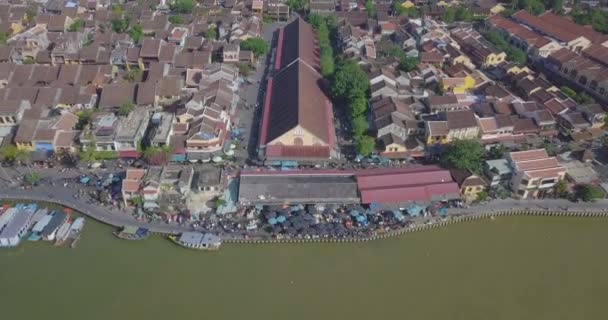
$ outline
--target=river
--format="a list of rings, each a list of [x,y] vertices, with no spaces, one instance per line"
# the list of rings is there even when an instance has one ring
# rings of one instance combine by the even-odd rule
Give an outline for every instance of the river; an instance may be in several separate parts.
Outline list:
[[[608,298],[608,275],[605,270],[608,263],[608,219],[592,218],[524,217],[520,216],[470,222],[370,243],[334,244],[226,245],[219,252],[207,253],[183,249],[160,237],[153,237],[141,242],[130,242],[117,239],[111,235],[112,228],[87,220],[83,236],[76,249],[54,247],[45,243],[25,243],[15,249],[0,249],[0,314],[3,319],[88,319],[291,319],[465,319],[470,320],[505,319],[605,319],[605,302]]]

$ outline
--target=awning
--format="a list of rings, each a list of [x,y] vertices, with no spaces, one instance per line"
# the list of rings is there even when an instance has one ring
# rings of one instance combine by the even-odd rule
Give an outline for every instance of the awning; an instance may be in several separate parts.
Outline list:
[[[37,162],[41,162],[48,161],[50,156],[52,155],[52,151],[42,150],[37,150],[32,152],[31,157],[32,161]]]
[[[190,160],[210,160],[211,158],[211,154],[206,152],[189,152],[187,155],[187,159]]]

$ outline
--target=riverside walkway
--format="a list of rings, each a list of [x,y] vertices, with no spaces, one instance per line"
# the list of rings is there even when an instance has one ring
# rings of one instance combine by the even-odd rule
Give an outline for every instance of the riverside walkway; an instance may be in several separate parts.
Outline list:
[[[153,223],[137,220],[130,214],[122,211],[96,206],[79,199],[74,198],[75,189],[65,188],[60,186],[50,187],[46,186],[29,189],[9,188],[0,190],[0,198],[5,199],[40,201],[56,203],[83,213],[91,218],[112,226],[119,227],[130,225],[149,229],[152,232],[164,234],[177,234],[188,231],[193,231],[192,228],[173,224]],[[592,203],[580,202],[576,203],[561,199],[523,200],[507,199],[503,200],[495,200],[482,205],[459,209],[450,209],[450,215],[461,215],[474,217],[486,214],[513,211],[549,212],[581,212],[608,213],[608,200],[604,199]],[[222,234],[223,240],[244,240],[241,235]],[[420,220],[420,224],[425,224],[426,220]]]

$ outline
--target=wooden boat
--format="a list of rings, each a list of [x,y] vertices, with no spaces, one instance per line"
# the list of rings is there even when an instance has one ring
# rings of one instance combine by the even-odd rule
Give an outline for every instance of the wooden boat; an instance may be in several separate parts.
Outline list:
[[[69,234],[68,239],[70,239],[70,248],[75,248],[77,243],[80,238],[82,234],[82,230],[84,226],[85,221],[84,217],[80,217],[76,219],[75,220],[70,227],[70,231]]]
[[[191,249],[207,251],[212,251],[219,250],[221,243],[221,239],[217,236],[213,234],[208,233],[192,232],[185,232],[177,236],[169,236],[169,239],[176,244],[186,248]]]
[[[113,234],[117,237],[124,240],[142,240],[147,239],[150,235],[149,229],[134,227],[136,226],[124,226],[121,230],[117,231],[116,230]]]
[[[55,241],[55,246],[60,246],[64,244],[68,237],[70,232],[70,227],[72,223],[71,220],[68,220],[58,229]]]

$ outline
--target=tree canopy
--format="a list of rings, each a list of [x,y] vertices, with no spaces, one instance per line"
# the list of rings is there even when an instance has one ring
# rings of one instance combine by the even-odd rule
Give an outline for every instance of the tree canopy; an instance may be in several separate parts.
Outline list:
[[[521,64],[525,64],[527,60],[527,54],[522,50],[509,43],[506,38],[503,37],[503,35],[496,31],[492,30],[483,33],[483,36],[490,42],[499,49],[503,51],[507,54],[507,59],[513,62]]]
[[[368,106],[367,99],[369,88],[369,80],[366,74],[357,63],[351,60],[342,60],[337,64],[335,72],[332,78],[331,91],[335,100],[346,106],[353,131],[356,149],[359,154],[366,156],[373,152],[375,147],[375,139],[365,134],[368,128],[366,116]]]
[[[334,97],[343,101],[352,101],[358,97],[366,97],[370,86],[369,79],[365,73],[355,61],[349,60],[342,60],[337,64],[336,69],[331,86],[331,92]]]
[[[481,172],[482,164],[485,151],[482,145],[476,140],[456,140],[448,144],[444,152],[441,156],[441,164],[447,168],[463,170],[477,173]]]
[[[243,50],[247,50],[252,51],[255,56],[258,57],[264,55],[268,52],[269,48],[269,47],[265,40],[261,38],[257,37],[253,38],[249,38],[245,40],[240,43],[240,48]]]
[[[167,147],[150,147],[145,150],[143,156],[144,160],[151,165],[161,165],[165,164],[169,161],[172,150],[168,145]]]
[[[170,15],[168,19],[170,23],[175,24],[182,24],[184,21],[182,17],[178,15]]]
[[[83,30],[85,26],[85,21],[82,19],[79,18],[75,20],[74,21],[68,28],[68,31],[72,31],[71,32]]]
[[[373,0],[366,0],[365,7],[368,14],[368,17],[372,18],[376,18],[377,14],[377,11],[374,3]]]
[[[136,24],[129,30],[129,35],[132,40],[136,43],[139,43],[141,40],[143,36],[143,30],[141,26],[142,25]]]
[[[116,18],[112,20],[111,21],[112,30],[117,33],[123,33],[127,31],[129,27],[130,23],[130,19],[127,17],[123,18]]]
[[[604,195],[604,193],[600,187],[593,185],[580,185],[576,188],[576,192],[577,198],[581,199],[582,201],[589,202],[596,201],[594,200],[601,199]]]
[[[332,45],[331,44],[330,36],[331,30],[335,30],[335,17],[330,15],[321,15],[312,13],[308,16],[308,20],[316,32],[319,43],[320,53],[320,63],[321,73],[325,78],[332,76],[335,70],[334,54]]]
[[[216,27],[210,26],[205,33],[205,38],[209,40],[216,40],[218,36],[218,35]]]
[[[601,10],[597,9],[581,10],[577,8],[573,10],[571,14],[574,21],[579,24],[584,25],[591,25],[592,28],[597,31],[608,35],[608,12]]]
[[[305,7],[308,2],[309,1],[303,0],[287,0],[287,3],[291,11],[302,11]]]
[[[195,6],[195,4],[194,0],[174,0],[170,5],[170,10],[175,13],[187,14],[192,12]]]
[[[118,114],[121,116],[127,116],[134,110],[135,106],[132,102],[124,102],[120,107],[118,111]]]

